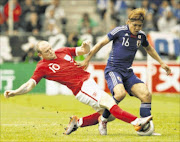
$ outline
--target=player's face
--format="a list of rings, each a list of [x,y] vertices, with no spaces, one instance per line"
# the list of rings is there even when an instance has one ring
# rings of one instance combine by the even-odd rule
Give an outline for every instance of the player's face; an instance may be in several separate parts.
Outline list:
[[[41,48],[41,53],[40,53],[42,58],[47,60],[51,60],[56,59],[56,55],[54,51],[53,50],[50,45],[42,47]]]
[[[142,29],[143,23],[140,21],[135,21],[133,22],[129,21],[128,23],[130,31],[133,35],[137,35],[140,30]]]

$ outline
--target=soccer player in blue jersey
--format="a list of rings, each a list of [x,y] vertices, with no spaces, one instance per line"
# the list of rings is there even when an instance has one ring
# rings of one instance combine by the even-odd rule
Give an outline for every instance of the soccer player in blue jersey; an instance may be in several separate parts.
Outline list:
[[[131,67],[137,51],[140,46],[142,45],[147,53],[153,58],[160,63],[161,67],[166,71],[168,76],[171,72],[171,69],[162,61],[160,57],[155,50],[149,43],[147,39],[146,35],[142,30],[143,24],[145,17],[146,10],[142,8],[138,8],[133,10],[132,10],[128,16],[127,25],[121,26],[115,28],[110,32],[99,42],[94,46],[84,61],[78,64],[81,68],[82,67],[86,68],[88,65],[90,60],[103,46],[107,44],[111,41],[113,41],[112,50],[109,57],[105,71],[105,77],[107,81],[110,90],[113,96],[113,98],[117,104],[124,99],[126,95],[126,90],[130,96],[134,96],[138,98],[141,102],[140,111],[140,117],[146,117],[151,115],[151,104],[152,96],[144,82],[139,79],[134,73]],[[103,113],[99,119],[99,131],[101,135],[107,135],[107,126],[106,126],[109,115],[110,117],[110,112],[106,109]],[[91,115],[91,119],[93,119],[92,117]],[[98,118],[93,118],[96,119]],[[98,121],[93,121],[96,122]]]

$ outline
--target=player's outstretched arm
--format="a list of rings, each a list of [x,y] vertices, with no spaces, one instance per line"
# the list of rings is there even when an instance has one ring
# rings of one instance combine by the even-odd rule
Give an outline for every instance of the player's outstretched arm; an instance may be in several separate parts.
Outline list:
[[[153,58],[160,63],[161,67],[166,71],[167,75],[171,74],[171,70],[168,65],[167,65],[162,61],[160,57],[156,51],[153,47],[150,46],[152,45],[147,45],[149,46],[145,47],[146,52]]]
[[[88,66],[90,60],[103,46],[110,42],[109,38],[107,37],[109,36],[105,36],[104,38],[93,47],[85,59],[85,60],[79,63],[76,64],[80,67],[84,67],[85,70]]]
[[[77,56],[81,55],[88,54],[90,50],[90,46],[91,42],[88,40],[84,41],[83,41],[82,45],[79,47],[77,47],[76,52],[77,52]]]
[[[6,90],[4,93],[5,98],[13,97],[14,96],[24,94],[32,90],[36,85],[35,81],[32,79],[29,80],[18,88],[19,89],[13,90]]]

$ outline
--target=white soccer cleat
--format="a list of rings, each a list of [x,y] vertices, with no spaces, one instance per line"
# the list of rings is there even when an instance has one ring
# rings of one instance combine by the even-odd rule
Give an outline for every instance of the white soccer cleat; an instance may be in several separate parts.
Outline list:
[[[98,119],[99,123],[98,127],[100,135],[107,135],[107,121],[103,121],[102,122],[101,117],[100,115]]]
[[[136,125],[134,125],[135,130],[138,131],[142,130],[143,127],[151,120],[152,120],[152,116],[147,116],[149,117],[138,118],[138,121]]]
[[[65,132],[62,134],[68,135],[77,130],[79,128],[77,127],[78,117],[76,116],[72,116],[71,118],[70,116],[70,121],[68,126],[67,127],[66,129],[65,127]]]

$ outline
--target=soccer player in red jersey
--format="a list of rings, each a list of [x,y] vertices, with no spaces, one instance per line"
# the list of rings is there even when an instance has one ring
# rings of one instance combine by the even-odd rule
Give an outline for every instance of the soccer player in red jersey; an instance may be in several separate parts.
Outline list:
[[[84,41],[80,47],[72,48],[65,47],[59,49],[54,52],[50,44],[46,40],[38,42],[36,47],[38,54],[43,60],[39,61],[32,77],[25,83],[15,90],[8,90],[4,92],[4,96],[7,98],[27,93],[33,89],[38,83],[42,78],[55,81],[65,85],[72,90],[73,93],[78,100],[83,103],[91,106],[98,112],[92,115],[98,117],[99,117],[101,112],[106,108],[110,111],[113,116],[119,119],[128,123],[131,123],[134,127],[136,131],[140,131],[146,123],[147,124],[152,118],[152,116],[147,117],[143,118],[139,118],[121,109],[109,95],[98,87],[94,80],[90,78],[90,74],[77,66],[75,60],[74,62],[73,56],[83,55],[89,53],[90,49],[90,41]],[[89,117],[85,117],[84,121],[80,120],[81,126],[86,126],[90,125],[97,124],[97,122],[93,122],[93,120]],[[69,134],[77,129],[77,127],[74,127],[73,123],[70,123],[64,134]],[[77,117],[73,117],[72,121],[78,121]],[[93,119],[95,121],[98,119]]]

